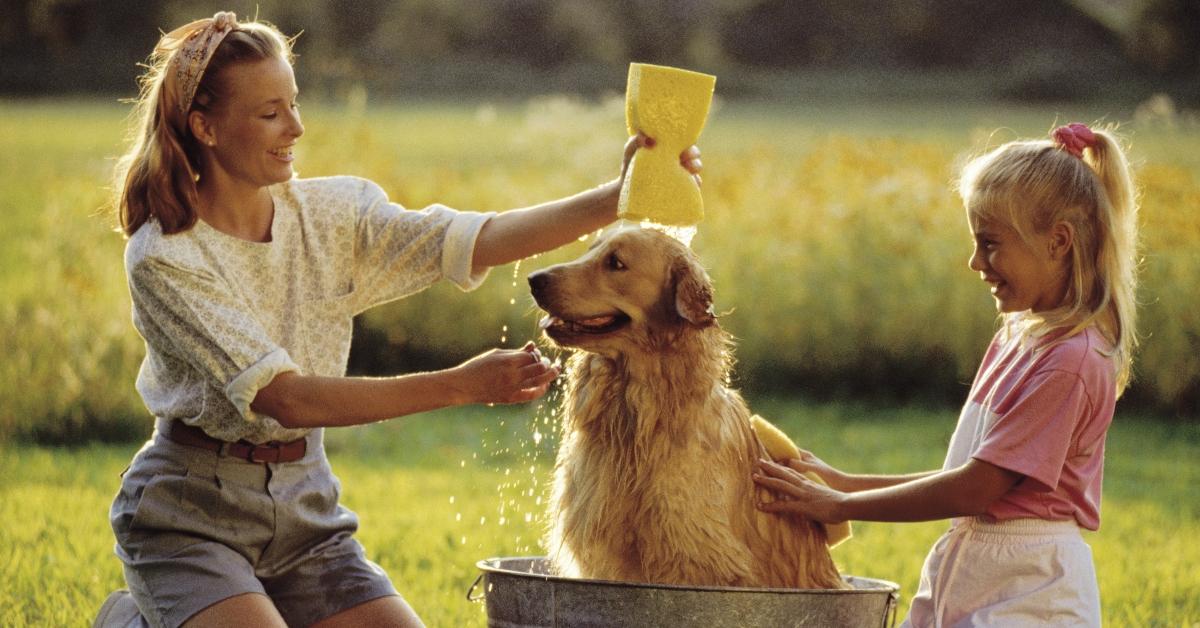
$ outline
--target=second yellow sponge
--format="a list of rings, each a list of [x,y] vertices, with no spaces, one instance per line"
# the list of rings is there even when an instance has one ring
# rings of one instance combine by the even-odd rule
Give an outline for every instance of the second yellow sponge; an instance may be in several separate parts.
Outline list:
[[[750,420],[753,429],[769,455],[774,461],[780,461],[792,458],[799,458],[800,454],[798,448],[790,438],[780,429],[758,415],[753,415]],[[824,524],[827,536],[827,545],[831,548],[839,544],[852,536],[852,530],[849,522],[839,522],[841,523]],[[804,476],[822,485],[827,485],[825,481],[813,472],[807,472]]]

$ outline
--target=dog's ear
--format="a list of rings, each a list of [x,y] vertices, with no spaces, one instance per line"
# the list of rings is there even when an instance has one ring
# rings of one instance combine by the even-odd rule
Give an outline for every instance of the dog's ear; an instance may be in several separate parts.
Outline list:
[[[695,259],[685,257],[678,259],[672,271],[675,291],[675,309],[679,316],[695,326],[706,327],[716,323],[716,317],[713,308],[713,297],[711,283],[705,271]]]

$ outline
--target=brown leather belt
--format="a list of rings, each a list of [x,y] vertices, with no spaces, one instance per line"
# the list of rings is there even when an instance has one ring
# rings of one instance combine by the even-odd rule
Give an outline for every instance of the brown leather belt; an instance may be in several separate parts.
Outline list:
[[[302,438],[288,442],[273,441],[262,445],[256,445],[247,441],[229,442],[214,438],[206,434],[202,429],[174,420],[169,423],[164,435],[167,439],[182,445],[200,448],[257,463],[268,463],[291,462],[301,459],[306,454],[306,439]]]

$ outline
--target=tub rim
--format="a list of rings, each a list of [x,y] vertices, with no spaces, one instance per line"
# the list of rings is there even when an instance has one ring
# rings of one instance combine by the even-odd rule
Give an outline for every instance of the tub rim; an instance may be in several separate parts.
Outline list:
[[[497,564],[501,561],[524,560],[547,562],[547,556],[511,556],[509,557],[495,557],[479,560],[476,565],[480,572],[467,592],[467,600],[478,601],[483,599],[487,596],[471,597],[486,574],[495,573],[504,575],[539,579],[545,581],[573,584],[585,583],[628,588],[691,591],[763,593],[772,594],[792,594],[799,593],[825,595],[876,595],[887,592],[891,597],[898,599],[900,586],[893,581],[850,575],[841,575],[842,579],[855,587],[851,589],[803,589],[772,587],[738,587],[649,583],[595,579],[576,578],[503,568]],[[873,585],[860,588],[859,583]]]

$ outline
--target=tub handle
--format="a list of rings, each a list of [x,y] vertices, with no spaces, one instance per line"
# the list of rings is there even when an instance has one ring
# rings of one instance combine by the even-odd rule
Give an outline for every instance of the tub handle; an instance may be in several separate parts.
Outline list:
[[[479,573],[467,592],[466,597],[468,601],[475,602],[481,601],[486,598],[486,594],[482,594],[476,597],[473,594],[480,583],[484,576],[483,572]]]
[[[895,592],[889,592],[888,596],[887,605],[883,622],[884,628],[895,628],[896,621],[898,613],[898,594]]]

